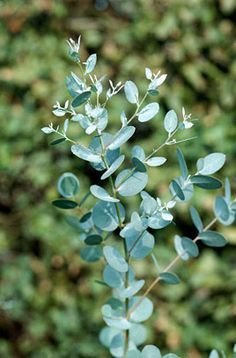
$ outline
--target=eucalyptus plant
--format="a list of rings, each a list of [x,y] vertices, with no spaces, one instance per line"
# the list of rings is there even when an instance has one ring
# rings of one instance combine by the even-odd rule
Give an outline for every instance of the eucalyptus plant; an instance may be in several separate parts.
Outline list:
[[[71,73],[65,80],[71,98],[62,105],[58,101],[53,108],[53,114],[64,121],[56,127],[52,123],[42,129],[43,133],[55,135],[52,145],[64,142],[71,142],[71,152],[80,160],[87,161],[92,168],[100,173],[100,184],[92,185],[85,197],[79,198],[80,181],[73,173],[67,172],[60,176],[57,186],[60,197],[52,202],[57,208],[69,210],[80,208],[81,215],[67,215],[67,221],[78,229],[83,247],[80,253],[80,257],[91,264],[103,258],[105,263],[100,283],[111,289],[111,297],[103,305],[101,311],[105,325],[100,334],[100,342],[108,348],[112,357],[141,358],[173,358],[178,356],[172,353],[161,355],[159,348],[153,345],[143,346],[147,335],[143,322],[149,319],[153,312],[153,304],[148,295],[158,283],[176,285],[181,279],[171,270],[178,261],[186,261],[199,255],[198,242],[211,247],[223,247],[226,243],[224,236],[212,229],[217,221],[224,225],[230,225],[235,221],[236,203],[232,198],[229,179],[225,180],[224,194],[216,196],[213,211],[214,216],[210,223],[204,223],[197,210],[191,206],[189,210],[192,221],[199,234],[193,239],[183,236],[176,235],[172,241],[177,255],[166,267],[160,268],[157,259],[152,252],[155,244],[153,231],[162,229],[174,223],[175,208],[183,202],[188,202],[193,197],[195,186],[207,190],[213,190],[222,188],[222,182],[213,175],[223,167],[226,158],[224,153],[211,153],[197,160],[195,172],[190,173],[179,144],[194,138],[188,136],[188,131],[195,123],[190,114],[183,108],[180,116],[172,109],[167,112],[163,121],[163,129],[167,135],[165,141],[147,154],[140,145],[134,145],[128,158],[122,150],[122,146],[131,138],[133,143],[138,122],[143,123],[152,120],[161,120],[158,114],[160,106],[156,99],[162,85],[168,76],[159,72],[154,73],[148,68],[144,69],[147,83],[144,95],[141,94],[136,84],[131,80],[115,84],[104,76],[99,78],[94,73],[97,60],[96,54],[91,54],[84,62],[80,57],[80,36],[77,41],[69,39],[69,55],[78,65],[79,74]],[[167,158],[158,155],[165,146],[176,147],[177,159],[179,166],[179,175],[169,183],[168,200],[151,196],[145,189],[148,183],[148,167],[160,167],[166,164]],[[129,102],[133,109],[133,113],[129,118],[123,110],[120,114],[120,129],[114,134],[106,130],[109,122],[109,114],[107,106],[116,94],[124,89],[124,100]],[[133,267],[133,261],[144,259],[150,255],[157,270],[157,276],[146,288],[144,280],[136,277]],[[91,138],[89,147],[68,136],[68,127],[74,123],[87,136]],[[140,198],[140,206],[127,218],[124,200],[138,194]],[[86,200],[92,194],[95,206],[86,208]],[[218,353],[213,349],[209,357],[219,357]],[[187,137],[182,137],[183,132],[187,133]]]

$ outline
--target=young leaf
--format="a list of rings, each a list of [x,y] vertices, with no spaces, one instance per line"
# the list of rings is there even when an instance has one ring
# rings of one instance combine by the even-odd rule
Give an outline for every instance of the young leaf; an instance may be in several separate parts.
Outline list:
[[[181,172],[181,176],[186,180],[188,176],[188,169],[185,161],[184,156],[182,152],[178,147],[177,149],[177,155],[180,168]]]
[[[178,118],[176,112],[173,110],[169,110],[171,111],[168,111],[164,119],[164,127],[166,131],[170,134],[175,131],[176,127],[177,129],[178,122]]]
[[[114,150],[118,148],[125,143],[131,138],[135,131],[135,127],[131,126],[128,126],[121,128],[118,132],[114,137],[111,143],[106,146],[107,149]]]
[[[212,153],[203,158],[200,158],[204,161],[199,162],[198,167],[203,167],[199,170],[199,174],[205,175],[209,175],[213,174],[218,171],[222,168],[225,162],[226,158],[225,154],[221,153]]]
[[[160,166],[164,164],[167,160],[166,158],[162,157],[153,157],[149,159],[148,159],[145,163],[150,166],[153,167]]]
[[[86,62],[86,70],[85,74],[91,73],[94,69],[96,65],[97,59],[97,55],[95,54],[93,54],[89,56]]]
[[[97,185],[92,185],[91,187],[90,185],[90,190],[93,195],[97,198],[103,201],[108,202],[119,202],[119,199],[110,196],[110,195],[105,189]]]
[[[179,278],[176,274],[168,272],[163,272],[159,275],[161,279],[161,280],[168,284],[172,284],[173,285],[178,284],[180,283],[180,279]]]
[[[124,87],[125,95],[128,101],[129,102],[133,104],[137,104],[139,99],[139,95],[137,87],[134,82],[130,81],[127,81]]]
[[[204,231],[199,234],[199,238],[208,246],[215,247],[221,247],[225,246],[227,242],[222,234],[213,231],[207,230],[209,231]]]
[[[109,169],[106,170],[101,177],[101,181],[102,180],[106,179],[116,171],[120,166],[123,162],[125,158],[125,157],[126,156],[122,155],[116,159],[109,168]]]
[[[159,104],[154,102],[145,106],[138,114],[138,118],[139,122],[144,122],[148,121],[154,117],[159,111]]]
[[[100,155],[96,154],[91,150],[87,148],[82,145],[76,144],[77,145],[72,145],[71,149],[72,153],[81,159],[91,162],[96,163],[101,163],[102,161]]]
[[[44,127],[40,129],[46,134],[49,134],[54,132],[55,130],[52,128],[48,127]]]
[[[115,270],[119,272],[127,272],[128,270],[128,265],[124,258],[117,249],[111,246],[105,246],[103,249],[103,253],[108,264]]]
[[[52,204],[57,207],[63,209],[72,209],[78,206],[79,205],[75,202],[71,200],[61,199],[57,199],[53,201],[52,200]]]
[[[190,208],[190,212],[191,218],[195,226],[198,230],[200,233],[203,229],[203,224],[199,214],[196,209],[192,206]]]
[[[62,196],[66,198],[75,196],[79,191],[80,187],[80,183],[76,176],[74,174],[67,172],[60,176],[60,177],[58,181],[57,186],[58,191]]]
[[[85,91],[74,98],[71,104],[73,108],[74,107],[75,108],[81,105],[86,102],[87,102],[91,95],[91,92],[89,91]]]
[[[191,177],[191,183],[198,187],[205,189],[210,190],[218,189],[222,187],[222,182],[217,179],[213,177],[202,175],[195,175]]]

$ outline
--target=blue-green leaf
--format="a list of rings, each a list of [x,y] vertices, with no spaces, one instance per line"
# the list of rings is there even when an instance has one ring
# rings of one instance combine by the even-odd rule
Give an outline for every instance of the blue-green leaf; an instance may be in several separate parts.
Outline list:
[[[190,183],[186,184],[184,179],[181,177],[179,177],[175,179],[175,181],[180,187],[184,195],[184,200],[182,201],[186,201],[190,200],[193,195],[193,191],[194,192],[192,183]],[[171,193],[174,195],[176,195],[176,193],[171,183],[169,188],[170,188]],[[177,201],[181,201],[182,200],[178,197],[175,197],[176,202]]]
[[[118,296],[122,299],[128,298],[134,296],[143,286],[145,282],[144,280],[137,280],[139,281],[134,281],[130,282],[128,287],[120,288],[122,289],[117,290]]]
[[[121,232],[120,235],[125,238],[127,249],[127,250],[132,258],[137,259],[141,259],[145,257],[150,254],[154,246],[155,242],[153,235],[151,235],[148,231],[140,232],[135,230],[131,225],[127,225]]]
[[[62,175],[59,178],[57,185],[58,192],[64,197],[66,198],[75,196],[79,191],[80,187],[80,183],[76,176],[73,173],[67,172]]]
[[[148,177],[147,173],[144,172],[134,171],[131,169],[126,169],[119,173],[115,181],[115,186],[118,193],[122,196],[132,196],[137,194],[142,191],[145,187],[148,181]]]
[[[138,346],[144,343],[147,337],[147,331],[146,327],[142,324],[138,323],[132,323],[130,330],[130,340],[136,344]]]
[[[139,100],[139,96],[138,89],[134,82],[130,81],[127,81],[124,87],[125,95],[128,101],[129,102],[133,104],[137,104]]]
[[[114,336],[111,342],[110,347],[110,353],[111,353],[113,357],[120,358],[121,358],[124,356],[125,344],[125,338],[123,334],[122,333],[118,333],[118,334]]]
[[[121,272],[119,272],[111,267],[110,265],[106,265],[104,270],[103,273],[103,279],[105,283],[109,286],[113,288],[119,288],[123,286],[124,284],[124,280]]]
[[[216,351],[215,349],[211,351],[209,357],[210,358],[220,358],[220,356],[217,351],[217,349]]]
[[[102,256],[102,248],[99,246],[89,246],[84,248],[80,251],[80,255],[82,259],[88,262],[95,262],[99,260]]]
[[[109,348],[112,340],[114,336],[120,332],[120,330],[116,328],[108,327],[104,327],[101,331],[99,335],[99,339],[102,344],[106,347]]]
[[[119,199],[110,196],[110,195],[105,189],[97,185],[92,185],[91,187],[90,185],[90,190],[93,195],[97,198],[103,201],[108,202],[119,202]]]
[[[164,164],[167,160],[166,158],[162,157],[153,157],[149,159],[148,159],[145,163],[150,166],[153,167],[160,166]]]
[[[67,140],[65,139],[67,138],[60,138],[56,139],[50,142],[49,144],[52,145],[56,145],[61,143]]]
[[[125,158],[125,157],[126,156],[122,155],[118,157],[112,164],[109,168],[109,169],[106,170],[101,177],[101,181],[102,180],[106,179],[111,175],[120,167],[123,162]]]
[[[86,62],[86,70],[85,74],[91,73],[94,69],[96,65],[97,59],[97,55],[95,54],[93,54],[89,56]]]
[[[107,149],[114,150],[118,148],[125,143],[131,138],[135,131],[135,127],[131,126],[128,126],[121,128],[118,132],[113,138],[111,142],[106,147]]]
[[[190,239],[186,237],[181,237],[177,235],[175,235],[174,243],[176,251],[177,251],[178,255],[180,255],[182,260],[187,260],[191,257],[197,257],[199,253],[199,251],[198,247],[195,242],[194,242]]]
[[[222,168],[225,162],[226,158],[225,154],[221,153],[212,153],[203,158],[201,158],[201,164],[198,160],[198,167],[201,166],[201,169],[199,170],[199,174],[205,175],[209,175],[213,174]]]
[[[140,161],[137,157],[133,157],[132,160],[132,162],[136,170],[136,171],[141,172],[145,172],[147,171],[145,166],[142,161]]]
[[[199,238],[208,246],[213,247],[222,247],[226,245],[227,243],[223,235],[219,233],[209,230],[205,231],[204,231],[199,234]]]
[[[142,146],[136,145],[132,148],[131,155],[133,159],[134,157],[139,159],[140,161],[144,161],[144,160],[146,156],[145,157],[145,152],[143,148],[141,147]]]
[[[161,358],[162,356],[160,351],[156,346],[152,345],[146,345],[143,349],[141,354],[141,358]]]
[[[124,258],[117,249],[111,246],[105,246],[103,249],[103,251],[105,258],[110,266],[115,270],[119,271],[120,272],[127,272],[128,270],[128,265]]]
[[[145,321],[152,315],[153,309],[153,304],[151,300],[149,298],[145,297],[142,301],[133,311],[130,316],[130,320],[134,322],[141,322]],[[129,309],[133,309],[131,308],[139,301],[140,297],[141,296],[135,296],[137,297],[132,297],[129,302]]]
[[[148,219],[148,226],[153,229],[161,229],[169,225],[172,222],[169,220],[164,220],[161,215],[161,213],[157,212],[157,213],[153,215],[149,218]]]
[[[86,91],[84,92],[83,92],[74,98],[71,104],[73,108],[74,107],[75,108],[81,105],[86,102],[87,102],[91,95],[91,92],[90,91]]]
[[[174,110],[169,110],[165,116],[164,121],[164,127],[166,131],[170,134],[173,132],[174,132],[177,127],[178,123],[178,118],[176,112]]]
[[[103,240],[101,236],[96,234],[94,234],[87,236],[87,237],[84,242],[88,245],[91,246],[95,245],[99,245]]]
[[[181,172],[181,177],[182,175],[183,179],[187,179],[188,175],[188,169],[185,161],[184,156],[182,152],[178,147],[177,149],[177,155],[180,168]]]
[[[223,224],[227,223],[228,220],[230,216],[230,212],[229,207],[224,197],[218,196],[217,196],[215,200],[214,211],[216,216],[219,221]]]
[[[87,148],[82,145],[76,144],[77,145],[72,145],[71,149],[72,153],[81,159],[91,162],[95,163],[99,163],[102,162],[101,156],[95,153],[91,150]]]
[[[195,226],[198,230],[200,233],[203,229],[203,224],[199,214],[196,209],[192,206],[190,208],[190,212],[191,218]]]
[[[78,206],[78,205],[75,201],[63,199],[57,199],[53,201],[52,200],[52,204],[57,207],[63,209],[73,209]]]
[[[182,190],[182,189],[179,184],[176,180],[172,180],[171,185],[171,187],[175,194],[175,196],[177,196],[180,200],[184,200],[185,198],[184,194]]]
[[[139,122],[144,122],[148,121],[154,117],[159,111],[159,104],[155,102],[151,103],[150,103],[143,108],[138,114],[138,118]]]
[[[107,202],[101,201],[96,204],[93,209],[92,214],[93,221],[96,226],[102,230],[107,231],[114,231],[119,226],[119,222],[117,214],[117,210],[115,204],[111,202]],[[125,211],[123,206],[119,203],[118,204],[119,211],[120,213],[121,219],[123,222],[125,215]]]
[[[191,183],[194,184],[194,185],[204,189],[211,190],[217,189],[222,187],[222,185],[221,181],[213,177],[202,175],[195,175],[191,177]]]
[[[160,276],[159,274],[161,280],[168,284],[172,284],[173,285],[178,284],[180,283],[180,279],[179,278],[176,274],[168,272],[162,272],[161,274],[160,272]]]

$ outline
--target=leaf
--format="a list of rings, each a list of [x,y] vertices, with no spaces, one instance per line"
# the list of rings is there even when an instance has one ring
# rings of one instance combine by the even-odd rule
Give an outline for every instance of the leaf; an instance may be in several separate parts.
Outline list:
[[[184,156],[182,152],[178,147],[177,149],[177,155],[180,168],[181,172],[181,177],[182,175],[183,179],[187,179],[188,175],[188,169],[185,161]]]
[[[86,62],[86,70],[85,74],[91,73],[94,69],[96,65],[97,59],[97,55],[95,54],[93,54],[89,56]]]
[[[159,77],[153,79],[150,84],[148,89],[151,90],[155,89],[161,85],[165,80],[167,76],[167,74],[164,74]]]
[[[152,77],[152,72],[150,68],[145,68],[145,75],[148,80],[150,80]]]
[[[170,134],[173,132],[174,132],[177,127],[178,123],[178,118],[176,112],[174,110],[169,110],[165,116],[164,121],[164,127],[166,131]]]
[[[119,202],[119,199],[110,196],[110,195],[105,189],[97,185],[92,185],[91,187],[90,185],[90,190],[93,195],[97,198],[103,201],[108,202]]]
[[[203,161],[199,162],[198,160],[197,164],[202,166],[203,167],[199,170],[199,174],[205,175],[209,175],[213,174],[218,171],[222,168],[225,162],[226,158],[225,154],[221,153],[212,153],[203,158],[200,159]]]
[[[214,211],[216,216],[219,221],[223,224],[229,219],[230,215],[230,213],[228,205],[224,197],[218,196],[217,196],[215,200]]]
[[[123,286],[124,286],[124,279],[121,273],[116,270],[109,265],[107,264],[103,272],[103,279],[106,284],[112,288],[119,288]]]
[[[161,274],[160,272],[160,276],[159,274],[161,280],[168,284],[173,284],[171,285],[179,284],[180,282],[180,281],[179,277],[175,274],[168,272],[162,272]]]
[[[219,233],[209,230],[208,230],[199,234],[199,238],[208,246],[213,247],[222,247],[226,245],[227,243],[223,235]]]
[[[128,101],[129,102],[133,104],[137,104],[139,99],[139,96],[138,89],[134,82],[130,81],[126,81],[125,86],[124,84],[124,89],[126,98]]]
[[[230,182],[228,178],[226,178],[225,181],[225,199],[228,205],[230,203],[231,199],[231,187]]]
[[[67,140],[65,139],[67,138],[60,138],[55,140],[54,140],[49,143],[51,145],[56,145],[61,143]]]
[[[185,198],[184,194],[182,190],[182,189],[176,180],[172,180],[171,185],[175,193],[175,194],[179,199],[184,200]]]
[[[77,145],[72,145],[71,149],[72,153],[81,159],[91,162],[96,163],[100,163],[102,160],[100,156],[101,155],[96,154],[91,150],[87,148],[82,145],[76,144]]]
[[[115,270],[121,272],[127,272],[128,270],[128,265],[124,258],[120,253],[118,250],[111,246],[105,246],[103,249],[103,253],[108,264]]]
[[[52,128],[48,127],[44,127],[40,129],[46,134],[49,134],[54,132],[55,130]]]
[[[64,197],[66,198],[75,196],[79,192],[80,188],[80,183],[76,176],[73,173],[67,172],[62,175],[59,178],[57,185],[58,192]]]
[[[115,181],[115,186],[118,193],[122,196],[132,196],[137,194],[142,191],[145,187],[148,181],[148,176],[146,172],[133,171],[130,169],[126,169],[119,173]]]
[[[222,185],[221,181],[213,177],[202,175],[195,175],[191,177],[191,183],[198,187],[205,189],[210,190],[218,189],[222,187]]]
[[[74,98],[71,104],[73,108],[74,107],[75,108],[81,105],[86,102],[87,102],[91,95],[91,92],[90,91],[86,91],[84,92],[83,92]]]
[[[141,172],[145,172],[147,171],[145,166],[142,161],[140,161],[137,157],[133,157],[132,160],[133,165],[136,171]]]
[[[110,352],[113,357],[120,357],[120,358],[124,357],[125,342],[125,338],[123,334],[122,333],[118,333],[118,334],[114,336],[111,342],[110,347]]]
[[[162,157],[153,157],[149,159],[148,159],[145,163],[150,166],[153,167],[160,166],[164,164],[167,160],[166,158]]]
[[[118,296],[122,299],[129,298],[135,295],[144,285],[145,281],[143,280],[137,280],[139,281],[134,281],[130,282],[128,287],[125,287],[117,290]]]
[[[157,213],[151,216],[148,220],[148,226],[153,229],[160,229],[165,227],[169,225],[171,222],[172,221],[168,220],[163,219],[163,218],[160,212],[158,213],[157,211]]]
[[[94,234],[88,236],[87,237],[84,242],[88,245],[91,246],[95,245],[99,245],[103,240],[103,239],[100,235]]]
[[[144,343],[147,337],[147,329],[143,324],[137,323],[132,323],[130,330],[129,329],[130,335],[130,340],[136,344],[138,346]]]
[[[112,340],[114,336],[118,333],[119,333],[119,330],[115,328],[109,327],[105,327],[100,331],[99,338],[100,342],[106,347],[109,348]]]
[[[140,322],[145,321],[152,315],[153,309],[153,304],[149,298],[145,297],[142,301],[134,310],[131,314],[130,316],[130,320],[134,322]],[[131,308],[139,301],[140,297],[141,296],[135,296],[137,297],[132,297],[129,301],[129,309],[133,309]]]
[[[131,226],[127,225],[121,232],[120,235],[125,238],[125,239],[127,250],[132,258],[137,259],[142,259],[150,254],[153,249],[155,242],[153,235],[151,235],[148,231],[140,232],[136,230]]]
[[[126,156],[122,155],[118,157],[112,164],[109,168],[109,169],[106,170],[101,177],[101,180],[107,179],[110,176],[120,167],[123,162],[125,158],[125,157]]]
[[[131,126],[128,126],[121,128],[118,132],[113,138],[111,143],[106,146],[107,149],[114,150],[118,148],[125,143],[131,138],[135,131],[135,127]]]
[[[200,233],[203,229],[203,224],[199,214],[196,209],[192,206],[190,208],[190,212],[191,218],[195,226],[198,230]]]
[[[195,242],[194,242],[190,239],[186,237],[181,237],[177,235],[175,235],[174,243],[176,251],[177,251],[178,255],[180,255],[182,260],[187,260],[191,257],[197,257],[199,253],[199,251],[198,247]]]
[[[182,201],[187,201],[191,199],[193,195],[194,190],[193,187],[192,183],[190,183],[186,184],[185,180],[181,177],[179,177],[175,179],[175,181],[180,187],[184,195],[184,200]],[[176,192],[173,187],[172,182],[171,183],[169,187],[171,193],[175,196],[176,194]],[[178,197],[175,197],[175,201],[180,201],[182,200]]]
[[[155,102],[154,102],[145,106],[138,114],[138,118],[139,122],[144,122],[148,121],[154,117],[159,111],[159,104]]]
[[[92,218],[94,223],[99,229],[110,232],[116,230],[119,225],[119,221],[118,219],[116,207],[114,203],[101,201],[96,204],[93,209],[92,214]],[[125,216],[125,211],[123,206],[119,203],[118,204],[119,211],[121,218],[122,222],[123,221]]]
[[[99,260],[102,256],[102,250],[100,246],[89,246],[84,248],[80,251],[80,255],[82,259],[88,262],[95,262]]]
[[[215,349],[211,351],[209,357],[210,358],[220,358],[219,353],[218,355],[217,349],[216,351]]]
[[[52,200],[52,204],[57,207],[63,209],[72,209],[78,206],[79,205],[75,202],[71,200],[61,199],[57,199],[53,201]]]
[[[145,157],[146,157],[144,149],[140,146],[139,145],[135,145],[132,149],[131,154],[132,158],[137,158],[141,161],[144,161]]]
[[[143,349],[141,354],[141,358],[160,358],[162,357],[161,354],[160,350],[155,346],[153,345],[146,345]]]

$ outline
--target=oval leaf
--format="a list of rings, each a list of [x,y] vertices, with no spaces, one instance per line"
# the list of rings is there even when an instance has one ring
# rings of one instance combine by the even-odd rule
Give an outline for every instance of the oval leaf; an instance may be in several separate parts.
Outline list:
[[[192,206],[190,208],[190,212],[191,218],[195,226],[198,230],[200,233],[203,229],[203,224],[199,214],[196,209]]]
[[[89,91],[85,91],[74,98],[71,104],[73,108],[74,107],[75,108],[81,105],[86,102],[87,102],[87,101],[90,97],[91,96],[91,92]]]
[[[201,167],[203,167],[199,170],[199,174],[205,175],[209,175],[213,174],[222,168],[225,162],[226,158],[225,154],[221,153],[212,153],[203,158],[201,158]]]
[[[205,189],[210,190],[218,189],[222,187],[222,182],[217,179],[209,176],[201,175],[195,175],[191,177],[191,183],[198,187]]]
[[[72,209],[78,206],[79,205],[75,202],[70,200],[62,199],[57,199],[53,201],[52,200],[52,204],[57,207],[63,209]]]
[[[110,232],[116,230],[119,225],[119,220],[117,215],[117,211],[116,207],[114,203],[110,202],[101,201],[96,204],[93,209],[92,214],[92,218],[94,223],[99,229]],[[125,211],[123,206],[119,203],[118,204],[119,211],[120,213],[121,219],[123,222],[125,215]]]
[[[123,162],[125,158],[125,157],[126,156],[122,155],[116,159],[109,168],[109,169],[106,170],[101,177],[101,181],[102,180],[106,179],[116,171],[120,166]]]
[[[154,102],[147,105],[139,112],[138,117],[139,122],[144,122],[148,121],[154,117],[159,111],[159,104]]]
[[[148,159],[145,163],[150,166],[153,167],[160,166],[164,164],[167,160],[166,158],[162,157],[153,157],[149,159]]]
[[[135,127],[131,126],[128,126],[121,128],[118,132],[114,137],[111,143],[106,146],[107,149],[114,150],[118,148],[125,143],[131,138],[135,131]]]
[[[175,131],[176,127],[177,129],[178,122],[178,118],[176,112],[173,110],[169,110],[171,111],[168,111],[164,119],[164,127],[166,131],[170,134]]]
[[[159,274],[161,280],[168,284],[173,284],[171,285],[179,284],[180,282],[180,281],[179,277],[175,274],[168,272],[162,272],[161,274],[160,272],[160,276]]]
[[[97,59],[97,55],[95,54],[93,54],[89,56],[86,62],[86,72],[85,72],[86,74],[91,73],[94,69],[96,65]]]
[[[80,183],[76,176],[73,173],[67,172],[62,175],[59,178],[57,185],[58,192],[64,197],[66,198],[75,196],[79,191],[80,187]]]
[[[97,198],[103,201],[110,202],[119,202],[119,199],[112,197],[109,194],[105,189],[97,185],[92,185],[91,187],[90,185],[90,190],[93,195]]]
[[[213,247],[222,247],[226,245],[227,243],[223,235],[219,233],[213,231],[207,230],[209,231],[205,231],[199,234],[199,238],[208,246]]]
[[[129,102],[133,104],[137,104],[138,102],[139,95],[137,87],[134,82],[130,81],[127,81],[124,87],[125,95],[128,101]]]
[[[148,181],[148,176],[146,172],[133,171],[129,169],[126,169],[119,173],[115,181],[115,186],[118,193],[122,196],[132,196],[137,194],[142,191],[145,187]]]
[[[115,270],[119,272],[127,272],[128,270],[128,265],[124,258],[120,253],[118,250],[111,246],[106,246],[103,248],[103,252],[106,260],[111,267]]]
[[[87,148],[82,145],[76,144],[77,145],[72,145],[71,149],[72,153],[81,159],[91,162],[96,163],[101,163],[102,161],[101,157],[93,152],[93,151]]]

